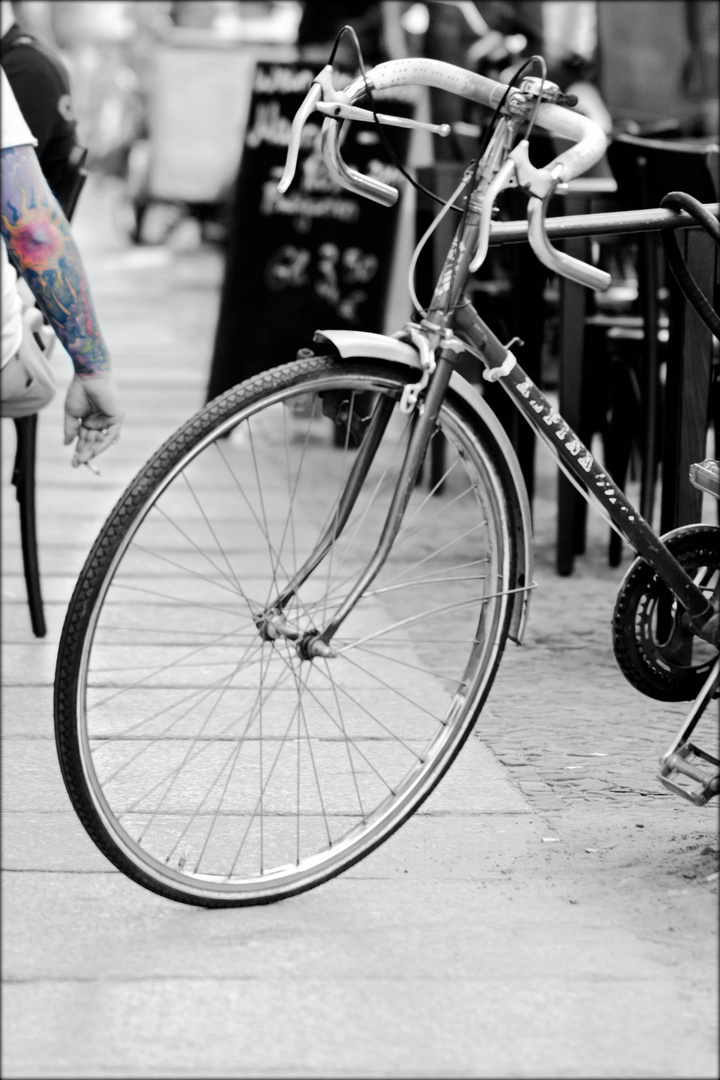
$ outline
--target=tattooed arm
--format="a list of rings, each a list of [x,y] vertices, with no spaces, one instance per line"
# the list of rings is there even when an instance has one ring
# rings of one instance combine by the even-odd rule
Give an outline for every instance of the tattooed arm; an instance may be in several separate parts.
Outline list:
[[[72,462],[76,466],[87,461],[118,440],[123,417],[108,350],[99,325],[82,260],[65,216],[43,175],[34,149],[26,144],[2,150],[2,184],[0,196],[0,229],[11,259],[29,286],[41,309],[71,358],[75,373],[65,400],[64,440],[66,445],[78,438]]]

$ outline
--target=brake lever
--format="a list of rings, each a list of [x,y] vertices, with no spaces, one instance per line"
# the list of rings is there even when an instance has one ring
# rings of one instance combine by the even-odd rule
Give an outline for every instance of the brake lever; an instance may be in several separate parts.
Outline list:
[[[532,198],[528,200],[527,216],[528,220],[528,241],[534,253],[541,263],[558,275],[597,291],[605,291],[611,283],[611,275],[599,268],[566,254],[553,247],[548,238],[545,226],[546,209],[550,199],[560,185],[560,178],[553,169],[554,178],[547,195],[542,198]],[[557,171],[562,171],[560,165]]]
[[[529,161],[529,143],[527,139],[522,139],[508,155],[508,159],[514,162],[518,186],[529,194],[541,200],[546,199],[550,192],[565,186],[560,184],[562,166],[552,172],[545,168],[537,168]]]
[[[541,262],[555,273],[597,291],[603,291],[609,287],[611,280],[610,274],[594,266],[559,251],[550,244],[545,227],[546,208],[553,194],[567,190],[567,185],[561,182],[562,164],[551,170],[544,168],[538,169],[531,164],[528,155],[528,140],[520,141],[509,154],[504,164],[486,189],[477,250],[469,266],[470,272],[475,272],[482,264],[488,251],[491,210],[497,195],[505,188],[516,184],[531,196],[528,202],[528,240],[535,255]]]
[[[282,195],[288,190],[294,177],[301,143],[302,131],[307,120],[314,111],[322,96],[323,90],[321,85],[315,80],[312,84],[306,96],[292,120],[285,164],[282,175],[278,183],[278,190]]]
[[[332,118],[369,122],[373,122],[376,120],[385,125],[404,128],[424,130],[444,137],[450,135],[451,129],[449,124],[435,124],[419,121],[409,118],[379,113],[375,114],[369,110],[356,106],[334,102],[327,102],[323,100],[318,103],[316,107],[317,111]]]
[[[290,186],[294,177],[300,148],[303,128],[309,117],[317,108],[320,103],[334,103],[341,106],[351,107],[350,99],[344,91],[335,88],[332,81],[334,70],[332,64],[326,64],[313,81],[306,96],[295,115],[291,125],[290,135],[284,170],[278,185],[279,193],[284,194]]]
[[[289,189],[295,174],[304,126],[312,112],[317,111],[327,117],[369,122],[378,121],[389,126],[422,130],[445,137],[450,134],[451,128],[449,124],[438,125],[386,114],[375,114],[369,110],[352,105],[349,98],[344,91],[336,89],[332,83],[333,68],[329,63],[317,75],[292,121],[285,165],[277,189],[282,195]]]

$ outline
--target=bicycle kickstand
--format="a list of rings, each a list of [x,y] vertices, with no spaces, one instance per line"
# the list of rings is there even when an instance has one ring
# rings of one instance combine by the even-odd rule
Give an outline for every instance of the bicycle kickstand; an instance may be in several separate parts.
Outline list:
[[[685,719],[681,728],[670,748],[661,758],[659,779],[667,789],[699,806],[703,805],[720,792],[720,760],[696,746],[689,739],[702,714],[720,685],[720,656],[716,661]],[[700,786],[698,790],[678,781],[683,776]]]

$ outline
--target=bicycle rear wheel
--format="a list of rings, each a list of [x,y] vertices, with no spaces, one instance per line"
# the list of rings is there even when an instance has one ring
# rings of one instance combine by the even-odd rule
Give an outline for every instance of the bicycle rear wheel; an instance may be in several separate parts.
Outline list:
[[[388,838],[431,792],[467,738],[488,692],[507,636],[517,546],[512,479],[494,439],[477,415],[450,394],[441,410],[437,428],[447,440],[443,485],[433,492],[417,484],[389,559],[332,640],[335,656],[302,659],[293,634],[322,629],[376,548],[412,423],[396,406],[411,372],[389,364],[313,357],[266,372],[216,399],[178,430],[142,469],[111,512],[84,566],[68,609],[58,655],[55,703],[57,748],[66,787],[82,823],[103,853],[133,881],[173,899],[209,907],[271,902],[312,887],[345,870]],[[368,424],[366,414],[386,401],[393,414],[350,516],[337,536],[338,503]],[[312,555],[322,534],[333,538],[323,559],[285,600],[281,621],[267,619],[287,584]]]

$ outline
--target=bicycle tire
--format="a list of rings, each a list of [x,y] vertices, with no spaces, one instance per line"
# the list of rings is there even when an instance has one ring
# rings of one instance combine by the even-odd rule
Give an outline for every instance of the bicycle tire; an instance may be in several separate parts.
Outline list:
[[[267,903],[313,888],[358,862],[396,831],[434,789],[472,730],[500,662],[511,615],[519,513],[515,483],[496,440],[478,414],[450,391],[437,422],[451,452],[439,495],[417,484],[387,563],[333,639],[337,658],[300,660],[290,638],[261,639],[261,612],[302,562],[338,505],[330,484],[351,468],[366,420],[354,411],[354,401],[393,399],[393,416],[350,521],[285,611],[315,626],[336,604],[371,553],[411,422],[396,406],[413,371],[375,360],[310,357],[266,372],[216,398],[171,436],[130,483],[104,524],[79,577],[66,616],[58,653],[55,686],[55,732],[61,770],[70,799],[86,831],[108,859],[134,882],[175,901],[214,907]],[[344,438],[327,437],[324,410],[332,414]]]

